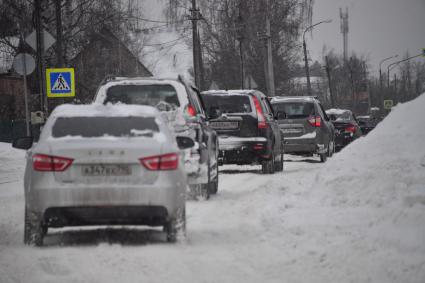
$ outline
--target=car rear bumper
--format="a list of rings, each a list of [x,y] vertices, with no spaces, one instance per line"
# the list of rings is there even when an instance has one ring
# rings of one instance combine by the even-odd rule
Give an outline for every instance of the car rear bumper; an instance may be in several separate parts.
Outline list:
[[[321,153],[326,152],[326,148],[325,148],[324,144],[318,143],[316,139],[290,138],[286,138],[284,141],[284,149],[285,153],[298,154],[308,154]]]
[[[99,186],[66,185],[51,187],[39,187],[30,189],[26,196],[26,206],[32,212],[37,214],[40,218],[48,215],[55,216],[55,214],[62,215],[61,212],[70,215],[75,215],[77,219],[79,214],[88,216],[85,219],[81,218],[82,226],[88,223],[107,224],[141,224],[152,225],[147,221],[139,221],[147,223],[138,223],[134,220],[136,211],[143,212],[139,218],[160,218],[163,220],[176,218],[179,210],[185,207],[186,182],[179,182],[173,185],[159,186],[155,185],[149,186],[131,185],[123,187],[123,185],[118,184],[114,186],[106,184],[102,187]],[[110,211],[117,211],[116,218]],[[102,218],[102,213],[106,214]],[[157,220],[151,222],[155,224]]]
[[[355,140],[354,136],[349,134],[345,134],[339,134],[335,136],[335,147],[338,149],[340,149],[344,147],[350,143]]]
[[[262,161],[270,158],[271,154],[271,149],[268,142],[266,138],[260,137],[231,137],[229,138],[219,138],[219,159],[220,163],[225,164],[250,164]]]

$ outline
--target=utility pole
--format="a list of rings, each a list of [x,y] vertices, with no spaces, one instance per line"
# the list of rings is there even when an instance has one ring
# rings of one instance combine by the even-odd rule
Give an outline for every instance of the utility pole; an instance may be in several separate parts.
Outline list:
[[[245,72],[244,55],[243,45],[244,35],[244,27],[242,13],[242,9],[241,4],[242,6],[242,1],[240,0],[239,3],[238,7],[238,11],[239,15],[238,14],[237,29],[238,36],[237,40],[239,41],[239,45],[240,65],[240,83],[241,89],[245,89],[245,80],[246,76]]]
[[[63,67],[64,64],[63,59],[63,51],[62,40],[63,36],[62,31],[62,21],[61,0],[55,0],[55,4],[56,22],[56,49],[57,67]]]
[[[40,109],[45,112],[45,117],[47,117],[48,113],[47,97],[45,89],[45,74],[44,69],[45,71],[44,52],[44,44],[43,27],[41,17],[41,4],[42,0],[34,0],[34,10],[35,8],[34,14],[35,18],[36,36],[36,44],[37,48],[36,52],[37,56],[38,74],[39,85],[40,99]]]
[[[333,91],[331,77],[330,67],[329,63],[328,56],[325,56],[326,66],[326,70],[328,78],[329,90],[330,94],[331,104],[332,108],[335,108],[335,101],[333,93]]]
[[[200,45],[198,27],[198,22],[201,18],[200,11],[197,7],[197,5],[196,0],[192,0],[191,17],[192,23],[193,45],[193,61],[194,69],[195,83],[198,88],[202,87],[201,86],[201,69],[199,56],[200,54]]]
[[[267,58],[267,71],[268,93],[269,91],[268,96],[273,97],[275,96],[275,89],[274,74],[273,63],[272,50],[271,25],[270,21],[271,11],[271,0],[266,0],[266,30]]]

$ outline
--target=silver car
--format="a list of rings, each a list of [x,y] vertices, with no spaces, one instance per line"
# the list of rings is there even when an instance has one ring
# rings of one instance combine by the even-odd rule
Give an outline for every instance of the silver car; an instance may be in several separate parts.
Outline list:
[[[175,241],[178,233],[185,232],[185,195],[187,183],[180,149],[192,147],[195,143],[188,137],[175,137],[161,117],[156,109],[148,106],[112,105],[63,105],[56,108],[49,118],[41,134],[39,142],[33,145],[31,137],[16,139],[12,145],[17,148],[28,149],[24,183],[25,191],[25,222],[24,243],[40,246],[49,227],[81,226],[86,225],[136,225],[163,226],[169,241]]]
[[[320,156],[321,162],[325,162],[327,158],[332,156],[335,150],[335,138],[334,127],[318,99],[314,97],[304,96],[299,96],[295,97],[276,97],[272,98],[271,102],[275,112],[279,117],[278,122],[284,137],[284,151],[289,154],[304,155],[311,155],[316,154]]]

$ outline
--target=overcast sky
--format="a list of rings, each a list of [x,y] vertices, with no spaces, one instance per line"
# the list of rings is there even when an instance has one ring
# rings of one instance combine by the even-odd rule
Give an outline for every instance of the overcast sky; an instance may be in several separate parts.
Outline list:
[[[408,49],[411,55],[420,53],[421,49],[425,47],[425,0],[315,0],[313,18],[313,23],[323,20],[332,19],[333,23],[318,25],[313,32],[313,37],[306,36],[308,48],[313,59],[321,61],[322,51],[324,45],[342,54],[343,47],[340,27],[339,8],[349,7],[349,55],[352,51],[364,55],[369,56],[371,66],[376,72],[378,69],[379,61],[387,57],[397,54],[402,57]],[[421,58],[425,62],[425,57]],[[382,64],[385,68],[386,63]]]

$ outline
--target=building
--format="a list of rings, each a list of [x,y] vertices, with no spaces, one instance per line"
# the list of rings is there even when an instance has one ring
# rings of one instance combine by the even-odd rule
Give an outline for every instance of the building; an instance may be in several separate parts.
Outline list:
[[[105,28],[93,35],[89,43],[71,60],[70,67],[74,67],[76,80],[76,100],[87,103],[91,102],[99,85],[105,77],[110,75],[117,76],[132,76],[149,77],[153,75],[140,61],[137,56],[132,53],[112,32]]]

